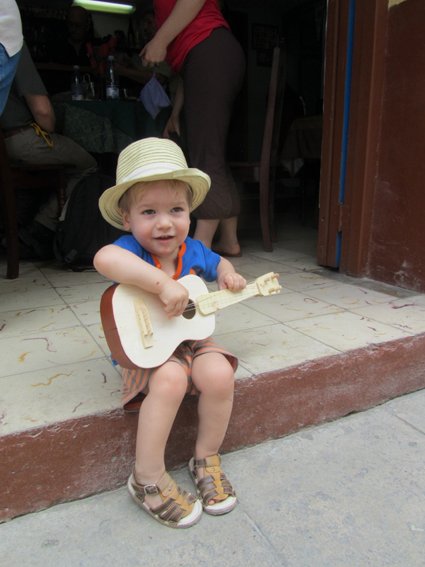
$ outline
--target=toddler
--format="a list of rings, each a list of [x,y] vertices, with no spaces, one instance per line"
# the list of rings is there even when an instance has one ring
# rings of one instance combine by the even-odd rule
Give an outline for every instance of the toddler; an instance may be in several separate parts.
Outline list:
[[[222,470],[219,450],[225,436],[232,410],[234,386],[234,373],[237,367],[237,359],[209,339],[184,341],[162,365],[154,368],[123,369],[123,404],[129,403],[139,393],[145,394],[139,414],[136,445],[135,465],[128,481],[128,489],[132,497],[143,510],[160,522],[174,528],[187,528],[199,521],[202,511],[216,516],[229,512],[237,505],[235,492]],[[130,232],[115,242],[100,249],[94,259],[95,268],[106,277],[120,283],[129,284],[156,295],[169,318],[181,315],[188,304],[188,290],[177,280],[188,274],[197,274],[207,281],[217,281],[219,288],[237,291],[246,287],[246,280],[236,272],[229,261],[208,249],[203,243],[188,237],[191,213],[204,199],[210,187],[210,177],[200,170],[188,167],[183,153],[177,144],[168,139],[146,138],[131,144],[121,152],[118,160],[116,185],[105,191],[98,202],[103,216],[110,224]],[[165,447],[178,410],[185,394],[197,392],[199,425],[193,456],[188,463],[200,501],[178,486],[165,469]]]

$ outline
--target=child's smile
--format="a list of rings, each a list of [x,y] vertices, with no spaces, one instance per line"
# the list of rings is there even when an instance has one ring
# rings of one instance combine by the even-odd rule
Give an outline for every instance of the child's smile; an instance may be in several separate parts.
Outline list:
[[[149,183],[144,183],[140,191],[135,195],[129,212],[123,214],[124,227],[131,232],[136,239],[147,251],[163,260],[174,260],[177,256],[180,247],[188,234],[190,224],[187,186],[183,183],[171,183],[167,180]]]

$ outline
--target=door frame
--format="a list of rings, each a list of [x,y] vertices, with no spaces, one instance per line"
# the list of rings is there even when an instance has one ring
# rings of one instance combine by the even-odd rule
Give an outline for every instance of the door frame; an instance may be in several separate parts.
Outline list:
[[[378,162],[377,151],[380,136],[381,106],[385,74],[385,52],[388,17],[388,0],[349,0],[328,0],[325,54],[325,68],[322,157],[320,188],[317,258],[320,265],[336,268],[345,273],[359,276],[367,274],[370,236],[373,219],[373,202]],[[348,47],[350,10],[354,10],[352,45]],[[346,146],[344,149],[343,128],[347,128]],[[350,102],[347,109],[347,95]]]

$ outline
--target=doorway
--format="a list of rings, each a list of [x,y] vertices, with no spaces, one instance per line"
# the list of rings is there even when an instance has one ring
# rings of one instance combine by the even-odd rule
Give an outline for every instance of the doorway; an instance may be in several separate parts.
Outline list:
[[[274,40],[283,40],[286,57],[286,85],[280,131],[278,180],[275,203],[275,216],[281,226],[290,222],[302,228],[317,230],[320,176],[324,79],[324,62],[326,23],[326,0],[268,0],[260,2],[256,0],[248,0],[244,2],[229,2],[225,14],[234,32],[244,49],[247,61],[247,70],[244,86],[235,106],[230,138],[229,155],[231,161],[254,161],[258,159],[260,152],[270,70],[270,56]],[[258,229],[255,200],[243,204],[240,226],[242,231],[253,232]]]

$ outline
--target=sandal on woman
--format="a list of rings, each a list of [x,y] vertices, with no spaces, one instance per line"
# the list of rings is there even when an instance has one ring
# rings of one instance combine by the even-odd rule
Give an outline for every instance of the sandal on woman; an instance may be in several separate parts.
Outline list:
[[[192,458],[189,462],[189,470],[196,487],[198,494],[202,501],[204,511],[209,514],[214,515],[220,515],[228,513],[236,506],[237,502],[236,494],[221,468],[221,459],[218,454],[202,459],[196,459]],[[198,478],[198,469],[204,468],[204,477]]]
[[[187,528],[192,526],[200,520],[202,513],[202,507],[200,501],[192,495],[179,487],[166,471],[157,484],[139,484],[135,479],[133,471],[128,480],[127,487],[134,501],[148,514],[160,523],[173,528]],[[145,500],[145,496],[152,496],[157,495],[162,499],[162,504],[156,507],[149,506]]]

